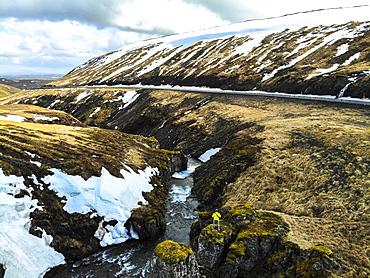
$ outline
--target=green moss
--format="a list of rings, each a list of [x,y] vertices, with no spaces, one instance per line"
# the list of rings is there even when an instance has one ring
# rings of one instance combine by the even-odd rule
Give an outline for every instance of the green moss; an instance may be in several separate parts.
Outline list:
[[[318,252],[319,253],[323,256],[329,258],[329,256],[334,252],[332,251],[326,247],[321,245],[317,245],[319,246],[313,246],[309,248],[309,250],[313,250]]]
[[[239,240],[231,244],[230,248],[229,246],[229,251],[226,261],[231,264],[235,264],[235,259],[240,256],[244,256],[245,254],[246,246],[246,242]]]
[[[230,225],[226,222],[220,221],[220,231],[216,229],[213,229],[213,224],[211,224],[204,228],[199,238],[202,240],[205,240],[213,244],[222,245],[225,241],[225,239],[230,238],[232,234],[232,230]]]
[[[281,252],[277,252],[273,254],[267,259],[267,263],[269,264],[273,264],[274,263],[280,259],[283,258],[288,257],[289,253],[288,251],[283,251]]]
[[[314,278],[319,277],[321,278],[332,277],[332,273],[324,268],[322,265],[321,260],[320,258],[313,258],[311,259],[306,259],[299,262],[298,262],[296,266],[291,268],[291,269],[295,269],[295,277],[310,278]]]
[[[173,265],[186,260],[189,256],[189,255],[193,253],[192,249],[188,247],[184,244],[183,243],[179,243],[169,240],[167,240],[157,245],[154,251],[155,254],[168,264]]]
[[[254,215],[256,212],[252,204],[246,204],[245,205],[241,205],[232,207],[229,212],[228,215],[228,216],[232,218],[241,217],[245,217]]]
[[[199,218],[203,219],[206,218],[210,218],[213,212],[205,211],[204,212],[200,212],[199,214]]]
[[[256,217],[256,221],[254,221],[244,230],[249,232],[250,233],[255,233],[261,235],[279,235],[283,236],[288,232],[289,228],[287,223],[279,216],[273,213],[267,212],[258,212],[258,213]]]

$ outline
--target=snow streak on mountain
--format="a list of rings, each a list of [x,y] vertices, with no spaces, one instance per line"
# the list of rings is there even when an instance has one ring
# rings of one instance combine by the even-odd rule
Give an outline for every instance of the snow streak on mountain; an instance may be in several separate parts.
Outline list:
[[[124,84],[200,86],[236,90],[260,90],[290,93],[347,96],[365,98],[370,74],[369,43],[370,22],[368,18],[370,6],[341,8],[300,13],[274,18],[247,21],[240,23],[144,41],[129,45],[110,53],[92,59],[73,70],[64,77],[50,84],[56,86],[94,85],[111,85]]]

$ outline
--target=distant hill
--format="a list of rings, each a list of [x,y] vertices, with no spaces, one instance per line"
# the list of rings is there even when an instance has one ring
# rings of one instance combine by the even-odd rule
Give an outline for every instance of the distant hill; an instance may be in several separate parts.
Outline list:
[[[57,77],[42,77],[31,76],[27,77],[20,77],[4,78],[0,78],[0,83],[6,85],[14,87],[20,89],[25,90],[32,89],[36,89],[40,88],[44,85],[57,79]]]
[[[260,20],[253,20],[240,23],[139,42],[91,59],[73,70],[62,78],[50,83],[49,86],[66,87],[81,85],[113,85],[128,84],[201,86],[237,90],[258,90],[287,93],[344,96],[360,98],[369,98],[370,63],[370,49],[369,45],[370,25],[368,18],[370,6],[355,7],[313,11]]]
[[[7,85],[3,84],[0,84],[0,97],[8,96],[8,95],[20,92],[21,90],[17,88]]]

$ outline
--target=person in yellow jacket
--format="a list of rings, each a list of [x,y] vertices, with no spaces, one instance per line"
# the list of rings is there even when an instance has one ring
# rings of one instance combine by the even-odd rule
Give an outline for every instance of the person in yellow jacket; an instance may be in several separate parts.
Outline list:
[[[221,215],[218,210],[217,208],[213,214],[212,213],[213,222],[212,229],[214,229],[214,227],[217,223],[217,229],[220,230],[220,221]]]

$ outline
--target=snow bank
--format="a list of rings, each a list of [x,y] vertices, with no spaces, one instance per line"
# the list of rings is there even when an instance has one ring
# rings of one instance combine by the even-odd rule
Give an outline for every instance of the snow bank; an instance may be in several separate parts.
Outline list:
[[[23,122],[26,118],[22,116],[18,115],[7,115],[5,116],[0,116],[0,120],[10,121],[15,122]]]
[[[126,166],[129,171],[121,170],[121,173],[124,178],[118,178],[112,175],[103,167],[101,177],[92,177],[86,180],[79,176],[72,176],[64,173],[57,169],[51,169],[54,174],[43,178],[44,182],[51,184],[50,189],[57,191],[59,196],[65,196],[67,199],[65,210],[70,213],[76,212],[81,213],[86,213],[94,210],[107,221],[112,220],[116,220],[119,222],[113,227],[107,227],[105,231],[103,228],[98,231],[96,235],[100,240],[100,244],[104,246],[121,243],[134,236],[130,233],[122,226],[130,216],[130,212],[133,208],[138,207],[138,202],[146,202],[142,195],[142,191],[151,191],[153,188],[150,182],[151,176],[155,175],[158,170],[148,167],[143,171],[139,170],[137,174],[131,169]]]
[[[209,160],[211,156],[215,154],[222,149],[220,148],[212,148],[208,150],[204,153],[198,158],[200,161],[205,162]]]
[[[64,262],[64,256],[53,249],[49,245],[52,240],[52,238],[44,233],[41,239],[28,233],[30,222],[29,215],[37,206],[37,200],[32,200],[30,196],[25,196],[22,198],[16,198],[12,195],[19,193],[20,189],[25,189],[23,182],[23,178],[15,176],[5,176],[0,168],[0,262],[6,267],[5,278],[10,278],[29,277],[27,278],[39,277],[50,268]]]
[[[175,172],[172,176],[172,178],[179,179],[184,179],[191,175],[195,170],[201,163],[198,161],[194,159],[190,158],[188,161],[187,169],[183,171],[179,172]]]
[[[65,196],[67,200],[65,206],[66,211],[70,213],[76,212],[81,213],[86,213],[94,210],[106,220],[115,220],[119,222],[114,226],[101,227],[95,232],[102,246],[121,243],[130,238],[138,238],[134,230],[128,231],[123,227],[130,215],[131,209],[137,207],[139,201],[145,202],[141,192],[153,190],[149,179],[157,173],[157,169],[149,167],[142,171],[135,172],[126,165],[127,171],[121,170],[122,178],[114,177],[103,167],[101,177],[92,177],[86,180],[79,176],[72,176],[55,169],[50,170],[55,174],[47,176],[43,179],[45,183],[50,183],[50,189],[54,189],[60,196]],[[6,267],[5,278],[12,278],[26,277],[31,278],[41,277],[48,269],[64,262],[64,256],[49,246],[53,238],[45,233],[41,238],[29,234],[30,218],[30,213],[37,208],[37,200],[27,196],[20,198],[13,197],[22,189],[28,190],[23,183],[23,178],[15,176],[5,176],[0,168],[0,262]]]
[[[43,115],[39,115],[33,114],[35,120],[39,120],[48,121],[60,120],[59,117],[48,117]]]

